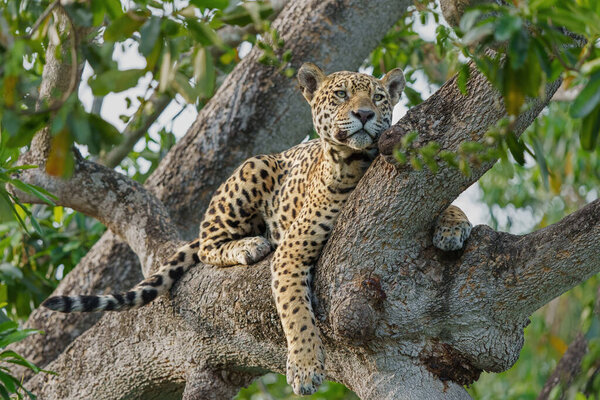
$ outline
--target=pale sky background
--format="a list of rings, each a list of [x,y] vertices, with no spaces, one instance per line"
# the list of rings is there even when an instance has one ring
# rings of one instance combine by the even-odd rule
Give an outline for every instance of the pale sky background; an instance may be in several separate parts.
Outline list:
[[[120,93],[110,93],[105,97],[101,111],[102,118],[106,120],[122,131],[126,125],[118,116],[125,115],[131,116],[139,105],[138,96],[149,97],[150,93],[147,89],[150,82],[150,72],[140,80],[137,87]],[[165,126],[179,139],[185,134],[197,115],[197,111],[194,106],[187,104],[178,94],[176,99],[165,109],[155,123],[150,127],[149,132],[154,138],[158,138],[157,133]],[[467,215],[473,225],[489,223],[490,219],[488,208],[481,202],[481,190],[476,182],[458,197],[453,203],[461,208]],[[513,222],[511,233],[525,233],[531,231],[536,222],[532,214],[527,211],[508,208],[505,212],[498,207],[494,211],[501,227],[509,216]],[[116,50],[113,57],[121,70],[145,67],[145,60],[137,52],[137,43],[132,40]],[[91,90],[87,84],[87,80],[92,74],[91,68],[86,64],[83,72],[82,83],[79,90],[79,95],[87,111],[91,109],[93,97]],[[435,25],[431,18],[426,25],[416,24],[416,30],[425,40],[435,40]],[[421,93],[424,99],[428,98],[436,89],[429,86],[422,75],[417,74],[417,80],[413,88]],[[407,112],[406,97],[394,108],[393,123],[398,120]],[[251,47],[250,43],[243,43],[239,49],[240,58],[244,56],[250,51]],[[141,142],[136,145],[135,150],[140,150],[144,147]],[[131,106],[127,108],[126,97],[131,98]],[[176,119],[172,118],[179,113]]]

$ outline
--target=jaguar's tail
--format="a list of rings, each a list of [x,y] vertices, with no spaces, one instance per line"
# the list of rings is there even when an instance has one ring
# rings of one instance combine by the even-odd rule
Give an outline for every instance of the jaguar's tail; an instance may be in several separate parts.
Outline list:
[[[199,240],[196,240],[178,249],[176,254],[154,274],[138,284],[128,292],[105,295],[56,296],[46,299],[41,305],[47,308],[64,313],[77,312],[112,311],[122,311],[140,307],[146,305],[157,297],[167,292],[188,268],[200,262],[197,252],[199,247]]]

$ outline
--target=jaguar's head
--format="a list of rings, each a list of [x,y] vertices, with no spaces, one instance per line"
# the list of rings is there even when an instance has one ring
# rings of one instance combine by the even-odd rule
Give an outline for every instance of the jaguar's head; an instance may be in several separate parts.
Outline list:
[[[389,71],[381,80],[366,74],[343,71],[325,75],[321,69],[312,63],[304,63],[298,73],[298,80],[303,94],[311,106],[314,126],[320,137],[334,145],[341,145],[360,151],[376,147],[381,133],[391,125],[393,107],[398,102],[405,85],[405,80],[402,70],[398,68]]]

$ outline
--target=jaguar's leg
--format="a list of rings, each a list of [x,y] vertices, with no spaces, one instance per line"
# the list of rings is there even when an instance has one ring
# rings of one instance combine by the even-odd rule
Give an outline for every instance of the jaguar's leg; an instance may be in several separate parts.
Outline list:
[[[315,264],[332,228],[339,211],[336,204],[325,201],[320,204],[313,202],[310,197],[299,216],[289,228],[283,240],[277,248],[271,262],[272,274],[272,288],[277,309],[287,341],[288,352],[287,365],[287,380],[296,394],[307,395],[314,393],[325,378],[324,364],[325,360],[324,350],[316,323],[311,303],[310,269]]]
[[[433,244],[438,248],[445,251],[449,251],[461,249],[471,232],[472,226],[467,217],[461,209],[455,206],[451,205],[437,218],[433,239]]]
[[[262,221],[259,210],[265,198],[273,188],[274,182],[270,177],[276,173],[277,163],[266,156],[247,160],[217,191],[210,203],[200,228],[200,238],[201,242],[198,254],[202,262],[219,266],[226,266],[240,264],[248,265],[258,262],[271,252],[272,248],[271,243],[264,237],[259,235],[257,227]]]

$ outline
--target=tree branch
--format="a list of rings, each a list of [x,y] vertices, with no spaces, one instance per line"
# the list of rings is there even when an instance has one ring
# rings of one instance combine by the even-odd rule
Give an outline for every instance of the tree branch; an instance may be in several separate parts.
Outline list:
[[[154,92],[150,99],[147,100],[145,105],[140,106],[139,112],[133,118],[122,133],[124,138],[122,142],[98,160],[98,162],[111,168],[113,168],[119,164],[133,148],[139,139],[145,135],[148,129],[161,114],[172,100],[170,96]],[[255,26],[252,24],[243,27],[237,26],[227,25],[218,30],[217,34],[225,45],[231,47],[236,47],[242,43],[246,35],[252,33],[257,33]],[[289,0],[278,0],[270,2],[274,12],[267,18],[272,21],[278,15]],[[210,49],[216,59],[224,52],[215,46],[210,46]]]
[[[295,86],[295,82],[256,62],[260,52],[254,49],[231,73],[208,104],[199,113],[196,121],[187,134],[171,151],[145,185],[169,210],[172,218],[183,230],[183,236],[189,239],[196,235],[200,217],[216,187],[246,158],[259,153],[280,151],[299,142],[309,133],[311,124],[309,109]],[[370,51],[405,11],[410,2],[352,0],[343,4],[333,0],[325,1],[313,0],[305,2],[290,2],[273,23],[293,54],[293,63],[296,67],[308,60],[318,63],[328,71],[357,68]],[[83,262],[60,283],[57,293],[91,293],[105,291],[123,290],[123,286],[141,276],[135,269],[136,257],[129,249],[108,233],[88,254]],[[49,319],[49,311],[37,309],[32,314],[26,325],[47,331],[45,338],[28,338],[14,348],[41,366],[45,366],[76,337],[94,324],[98,317],[55,314]],[[364,31],[369,31],[369,39],[365,41]],[[121,272],[121,264],[128,266]]]
[[[551,392],[556,385],[561,385],[564,393],[577,375],[581,370],[581,363],[588,350],[588,346],[586,338],[580,332],[570,345],[558,363],[555,369],[546,382],[542,390],[536,400],[548,400]]]
[[[69,207],[99,220],[129,244],[139,258],[145,276],[162,257],[165,242],[182,240],[180,233],[176,228],[163,204],[140,184],[113,170],[92,162],[76,157],[73,175],[67,180],[47,175],[40,168],[24,170],[19,175],[19,179],[44,188],[56,196],[58,205]],[[20,200],[31,203],[42,203],[42,200],[34,196],[15,190]]]
[[[484,227],[475,228],[465,251],[449,255],[432,248],[427,229],[409,238],[404,232],[414,221],[403,219],[402,210],[413,216],[432,197],[447,201],[448,197],[438,195],[440,187],[422,184],[424,178],[440,180],[426,171],[399,170],[379,159],[372,167],[347,204],[319,262],[315,278],[315,308],[327,350],[327,372],[329,377],[347,384],[365,400],[397,397],[418,398],[468,398],[461,385],[471,383],[482,370],[501,371],[514,365],[522,345],[525,320],[497,312],[499,284],[493,273],[507,256],[498,256],[499,239],[513,237]],[[105,316],[102,321],[80,338],[50,366],[59,376],[38,376],[31,381],[31,389],[42,390],[46,399],[74,397],[111,398],[111,391],[131,388],[131,382],[155,382],[152,386],[135,391],[148,399],[160,391],[182,393],[186,372],[200,364],[203,370],[243,370],[249,367],[258,372],[266,370],[284,371],[285,343],[269,291],[269,269],[267,260],[254,266],[221,269],[202,265],[190,271],[175,288],[173,301],[163,300],[136,312]],[[499,117],[499,112],[475,113],[481,103],[473,102],[467,107],[449,93],[461,96],[456,89],[449,92],[442,89],[429,101],[445,105],[448,115],[458,115],[454,108],[460,106],[465,119],[451,118],[446,121],[451,143],[471,139],[471,132],[463,127],[472,115],[478,115],[477,124],[490,127]],[[99,343],[109,345],[114,341],[110,336],[118,329],[120,342],[104,354],[84,351]],[[121,358],[116,372],[112,358],[115,351]],[[490,99],[494,94],[488,85],[485,93],[476,95]],[[533,121],[533,112],[522,117],[523,124]],[[398,124],[409,124],[412,114],[408,113]],[[110,364],[110,373],[97,369]],[[451,135],[460,131],[462,138]],[[426,118],[420,123],[428,127]]]
[[[320,329],[325,333],[328,377],[349,385],[363,400],[392,398],[464,399],[468,397],[461,385],[475,379],[481,370],[499,371],[508,368],[516,361],[523,340],[522,331],[526,321],[496,313],[493,306],[501,303],[498,271],[498,243],[518,238],[479,225],[462,256],[451,257],[430,247],[420,249],[424,262],[385,266],[381,258],[373,260],[376,266],[366,276],[364,263],[337,274],[337,255],[328,254],[321,259],[315,284]],[[48,400],[79,398],[111,399],[125,393],[133,398],[180,398],[190,371],[250,371],[252,376],[268,370],[283,371],[285,367],[285,342],[269,289],[270,268],[269,259],[249,267],[219,268],[202,265],[189,271],[175,288],[173,299],[159,299],[154,303],[138,311],[105,315],[99,323],[78,339],[50,367],[58,376],[38,375],[27,385]],[[379,279],[385,299],[371,286],[362,285],[361,278]],[[353,247],[345,243],[343,253],[354,253]],[[119,354],[119,362],[114,363],[114,354]],[[587,210],[577,212],[583,217]],[[562,227],[560,222],[551,229]]]
[[[145,135],[150,127],[158,118],[171,101],[171,97],[165,94],[158,94],[156,91],[141,107],[122,133],[123,141],[113,148],[106,154],[101,157],[97,162],[110,168],[114,168],[127,156],[139,139]]]
[[[513,365],[521,349],[526,316],[504,313],[498,293],[506,284],[502,269],[512,254],[528,254],[517,249],[520,238],[496,232],[484,226],[475,228],[465,250],[447,255],[431,246],[429,227],[435,217],[470,179],[443,167],[439,177],[427,171],[398,170],[381,158],[376,161],[349,200],[322,255],[315,276],[315,309],[327,352],[327,376],[347,384],[365,400],[387,398],[469,398],[461,385],[475,380],[481,370],[500,371]],[[180,398],[186,382],[194,374],[245,371],[258,374],[267,370],[284,371],[285,342],[269,289],[269,259],[256,265],[224,269],[201,265],[187,273],[173,291],[173,299],[162,298],[144,309],[107,316],[77,339],[47,368],[59,372],[58,376],[37,375],[27,385],[45,399]],[[147,187],[159,196],[171,210],[178,208],[176,221],[193,220],[214,187],[229,173],[220,166],[266,144],[286,127],[295,138],[305,131],[291,122],[308,122],[287,109],[300,110],[299,99],[279,102],[289,83],[245,59],[222,86],[221,95],[203,109],[191,131],[164,160]],[[429,99],[427,106],[402,118],[399,127],[416,127],[426,139],[436,138],[448,148],[479,137],[504,114],[492,104],[497,94],[472,73],[470,93],[481,101],[465,102],[453,81]],[[295,20],[290,25],[317,29],[302,35],[302,39],[314,37],[294,54],[311,53],[318,44],[337,45],[328,35],[336,36],[340,25],[354,27],[357,19],[343,17],[343,13],[385,13],[376,21],[377,29],[390,18],[391,5],[356,2],[342,12],[336,2],[292,3],[282,16]],[[516,130],[523,130],[543,105],[534,103],[530,112],[521,116]],[[571,238],[583,238],[586,233],[598,236],[596,221],[571,234]],[[315,18],[315,13],[329,22],[322,26],[302,22],[301,18]],[[352,28],[339,35],[354,46]],[[490,165],[474,166],[474,175],[481,174]],[[561,279],[547,276],[565,273],[551,268],[544,279]],[[590,272],[587,267],[576,270],[581,273],[573,282]],[[65,326],[47,326],[46,331],[63,330]],[[348,49],[335,48],[342,59]],[[514,253],[500,251],[502,242]],[[324,54],[332,54],[333,49],[319,49]],[[269,79],[276,83],[267,91]],[[535,261],[526,271],[537,269]],[[256,128],[256,136],[245,134]],[[534,243],[533,236],[522,243]],[[434,115],[423,113],[425,107]],[[340,11],[339,19],[331,16]]]
[[[495,311],[513,318],[523,319],[549,301],[588,279],[600,270],[600,200],[596,200],[557,223],[522,237],[506,235],[495,243],[496,250],[491,256],[497,261],[493,272],[498,282],[497,292],[498,306]]]

